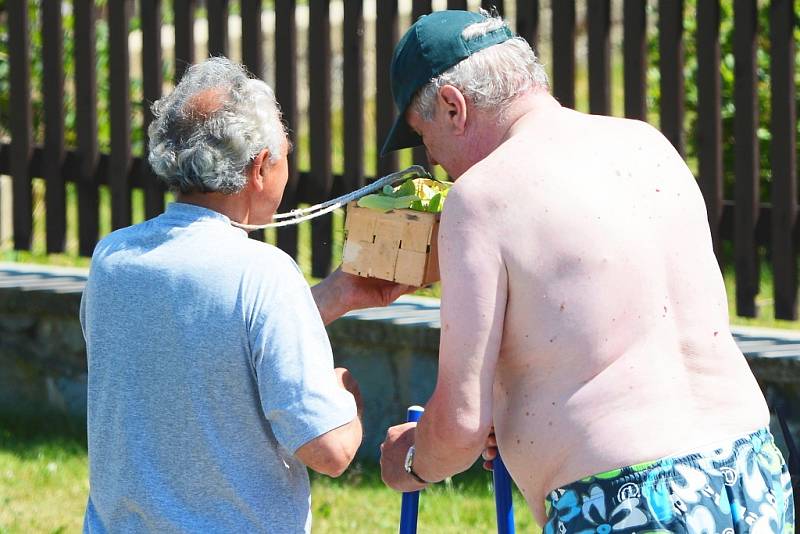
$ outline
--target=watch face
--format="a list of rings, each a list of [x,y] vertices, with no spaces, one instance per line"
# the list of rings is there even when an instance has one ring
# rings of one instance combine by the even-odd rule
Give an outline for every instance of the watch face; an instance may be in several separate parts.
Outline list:
[[[410,473],[412,469],[412,465],[414,452],[414,446],[409,447],[409,448],[405,458],[404,466],[406,473]]]

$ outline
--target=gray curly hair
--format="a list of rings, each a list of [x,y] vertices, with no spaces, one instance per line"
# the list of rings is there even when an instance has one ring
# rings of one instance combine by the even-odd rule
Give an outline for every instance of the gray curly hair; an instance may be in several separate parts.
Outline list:
[[[447,84],[457,88],[479,109],[496,109],[501,115],[516,97],[534,87],[549,88],[548,79],[544,68],[527,42],[518,36],[501,43],[488,47],[473,54],[432,79],[427,84],[420,88],[412,101],[411,108],[427,121],[433,120],[439,89]],[[507,25],[500,16],[490,14],[484,10],[479,10],[485,19],[466,27],[462,32],[462,37],[466,40],[474,39]]]
[[[234,195],[246,186],[245,170],[257,154],[265,148],[269,151],[269,161],[274,162],[281,158],[286,131],[281,119],[281,114],[272,89],[263,81],[251,78],[243,67],[223,57],[213,57],[189,68],[173,91],[152,105],[154,119],[149,127],[149,161],[153,170],[171,189],[182,193],[199,192],[217,192]]]

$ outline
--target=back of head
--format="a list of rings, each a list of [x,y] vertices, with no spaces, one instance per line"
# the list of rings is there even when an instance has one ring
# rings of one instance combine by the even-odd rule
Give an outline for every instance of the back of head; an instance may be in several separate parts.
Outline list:
[[[438,90],[445,85],[451,85],[457,88],[475,107],[485,111],[495,110],[499,116],[515,98],[534,88],[548,89],[548,79],[545,71],[529,44],[522,37],[515,36],[501,43],[484,48],[472,54],[436,77],[417,91],[412,101],[411,108],[420,114],[424,120],[432,120]],[[500,17],[481,10],[484,20],[468,25],[461,33],[462,38],[468,42],[480,39],[490,33],[506,27],[507,23]]]
[[[392,64],[392,90],[399,115],[385,143],[381,153],[422,144],[421,138],[406,125],[405,114],[408,109],[416,110],[424,120],[432,120],[439,89],[446,85],[455,86],[476,107],[500,116],[516,97],[536,87],[548,89],[547,77],[543,67],[526,41],[512,33],[503,19],[482,9],[479,13],[447,10],[435,12],[420,18],[406,33],[395,48]]]
[[[200,192],[217,192],[231,195],[240,191],[246,186],[245,170],[255,156],[266,147],[271,162],[281,158],[286,133],[274,94],[269,86],[261,80],[250,78],[243,67],[221,57],[215,57],[190,67],[173,91],[153,104],[154,119],[149,128],[149,162],[154,171],[171,190],[183,193]]]

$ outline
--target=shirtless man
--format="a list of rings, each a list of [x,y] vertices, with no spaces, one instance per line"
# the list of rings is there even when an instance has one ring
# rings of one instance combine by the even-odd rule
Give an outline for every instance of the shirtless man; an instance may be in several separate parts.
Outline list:
[[[692,173],[666,139],[644,122],[583,114],[563,107],[549,94],[544,71],[525,41],[513,36],[501,19],[482,14],[446,10],[419,19],[397,46],[392,65],[393,92],[400,114],[383,151],[424,144],[431,164],[440,164],[457,181],[447,199],[438,239],[442,277],[441,336],[438,382],[421,421],[390,428],[382,448],[382,475],[388,485],[400,491],[417,490],[471,467],[486,446],[491,428],[511,474],[545,532],[633,530],[781,532],[794,522],[791,489],[786,468],[768,430],[769,414],[764,398],[730,332],[725,289],[713,251],[703,200]]]

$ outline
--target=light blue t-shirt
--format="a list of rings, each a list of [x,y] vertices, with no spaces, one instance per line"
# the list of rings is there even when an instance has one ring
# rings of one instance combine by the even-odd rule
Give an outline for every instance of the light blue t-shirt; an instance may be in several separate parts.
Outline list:
[[[159,217],[112,233],[98,243],[80,308],[88,356],[88,430],[90,489],[83,532],[198,532],[255,532],[286,533],[309,532],[311,522],[308,470],[293,454],[300,446],[356,417],[355,399],[336,383],[329,341],[309,288],[293,260],[277,248],[249,239],[222,214],[190,204],[174,203]]]

